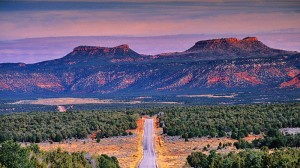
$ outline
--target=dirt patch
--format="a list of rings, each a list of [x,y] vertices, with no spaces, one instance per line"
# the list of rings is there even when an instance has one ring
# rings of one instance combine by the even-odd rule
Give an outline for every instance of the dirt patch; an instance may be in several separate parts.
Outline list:
[[[84,151],[93,155],[97,155],[106,154],[110,156],[115,156],[117,157],[122,168],[132,168],[137,166],[142,157],[142,142],[144,123],[144,118],[142,118],[137,121],[137,125],[138,125],[137,129],[131,130],[127,130],[135,134],[128,136],[122,136],[118,137],[104,138],[98,143],[94,140],[90,138],[82,140],[75,140],[67,142],[49,144],[51,143],[40,143],[38,144],[41,150],[48,151],[56,150],[59,146],[63,151],[72,152]]]
[[[258,139],[262,139],[263,137],[263,135],[257,135],[251,134],[247,136],[248,137],[242,138],[246,141],[251,142],[254,140]]]

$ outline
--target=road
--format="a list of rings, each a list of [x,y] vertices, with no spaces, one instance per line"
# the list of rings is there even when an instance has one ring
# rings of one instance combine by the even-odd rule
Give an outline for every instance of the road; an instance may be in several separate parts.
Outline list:
[[[154,142],[153,144],[154,139],[153,134],[153,119],[147,119],[145,120],[144,129],[143,146],[143,158],[141,162],[140,163],[139,168],[156,168],[156,156],[154,148]]]

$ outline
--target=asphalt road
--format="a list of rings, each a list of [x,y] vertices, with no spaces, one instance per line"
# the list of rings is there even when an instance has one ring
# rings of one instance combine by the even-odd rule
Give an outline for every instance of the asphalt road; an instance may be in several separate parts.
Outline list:
[[[143,158],[141,162],[140,163],[139,168],[156,168],[156,156],[154,148],[154,142],[153,144],[154,139],[153,134],[153,119],[147,119],[145,120],[144,129],[143,146]]]

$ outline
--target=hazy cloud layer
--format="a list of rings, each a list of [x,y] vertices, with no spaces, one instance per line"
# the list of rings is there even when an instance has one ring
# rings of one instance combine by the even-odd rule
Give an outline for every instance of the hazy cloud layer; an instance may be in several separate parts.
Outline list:
[[[62,57],[72,50],[75,46],[82,45],[113,46],[125,43],[129,44],[136,51],[146,54],[154,54],[173,51],[182,51],[190,47],[197,41],[211,38],[257,36],[264,42],[272,47],[277,48],[300,51],[300,0],[255,0],[251,1],[245,0],[133,0],[20,0],[0,0],[0,62],[21,62],[32,63]],[[177,34],[191,34],[189,35],[175,35]],[[159,36],[157,37],[144,37],[146,36]]]
[[[0,39],[13,39],[37,37],[66,36],[101,36],[106,35],[110,36],[117,35],[141,36],[175,34],[234,33],[255,33],[281,31],[300,31],[300,5],[299,1],[263,1],[259,0],[250,2],[246,1],[225,0],[207,1],[181,1],[177,0],[172,2],[168,0],[158,1],[148,1],[122,0],[121,2],[101,1],[90,1],[64,0],[63,2],[55,1],[1,1],[0,10]]]

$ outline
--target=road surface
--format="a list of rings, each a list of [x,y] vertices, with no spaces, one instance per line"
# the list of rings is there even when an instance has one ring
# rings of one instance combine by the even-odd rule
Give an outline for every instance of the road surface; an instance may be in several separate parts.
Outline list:
[[[156,168],[156,156],[153,143],[154,139],[153,134],[153,119],[147,119],[145,120],[144,129],[143,146],[143,158],[141,162],[140,163],[139,168]]]

